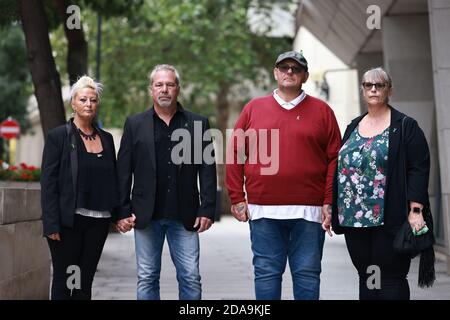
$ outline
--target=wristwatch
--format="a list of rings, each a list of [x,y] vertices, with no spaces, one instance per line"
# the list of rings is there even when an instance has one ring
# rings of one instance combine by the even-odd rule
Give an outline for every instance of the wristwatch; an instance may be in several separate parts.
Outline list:
[[[412,210],[412,212],[418,214],[422,213],[422,209],[418,207],[413,207]]]

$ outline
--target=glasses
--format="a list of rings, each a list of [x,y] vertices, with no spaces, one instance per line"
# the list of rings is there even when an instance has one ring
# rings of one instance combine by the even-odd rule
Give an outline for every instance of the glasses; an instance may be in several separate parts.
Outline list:
[[[301,73],[304,70],[306,70],[302,67],[296,66],[292,66],[285,64],[281,64],[277,66],[278,70],[279,70],[283,73],[287,73],[289,70],[290,68],[292,71],[292,73],[297,74]]]
[[[366,90],[371,90],[375,85],[376,90],[381,90],[385,88],[386,87],[386,83],[377,83],[363,82],[362,85]]]

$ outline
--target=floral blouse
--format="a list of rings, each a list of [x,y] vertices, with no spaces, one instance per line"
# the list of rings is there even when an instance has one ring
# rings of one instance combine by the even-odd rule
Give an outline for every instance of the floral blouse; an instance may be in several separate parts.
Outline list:
[[[357,126],[340,150],[338,158],[338,212],[339,222],[341,226],[350,227],[369,227],[384,225],[384,198],[388,165],[389,127],[380,134],[370,138],[366,138],[359,135]]]

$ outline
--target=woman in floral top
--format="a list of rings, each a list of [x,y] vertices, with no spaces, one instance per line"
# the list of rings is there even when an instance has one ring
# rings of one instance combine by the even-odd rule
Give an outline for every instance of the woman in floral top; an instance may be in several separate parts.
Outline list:
[[[338,158],[338,185],[339,189],[338,200],[338,211],[340,226],[357,227],[366,227],[379,226],[384,224],[384,196],[386,184],[386,174],[388,165],[387,161],[388,157],[389,133],[388,127],[382,133],[372,137],[363,137],[358,133],[358,126],[351,134],[349,138],[341,149]]]
[[[429,210],[428,190],[429,166],[430,166],[428,145],[422,131],[415,120],[402,114],[388,104],[392,91],[392,80],[383,68],[376,68],[368,71],[363,75],[361,88],[363,97],[367,105],[368,112],[352,121],[345,132],[338,158],[338,164],[335,176],[333,190],[332,226],[335,233],[344,233],[347,246],[351,259],[359,275],[359,299],[409,299],[410,295],[407,277],[411,260],[408,256],[401,255],[393,251],[393,241],[396,232],[406,219],[418,231],[425,225],[421,210]],[[378,271],[380,282],[367,281],[374,274],[372,270]],[[404,128],[404,137],[402,137],[402,121]]]

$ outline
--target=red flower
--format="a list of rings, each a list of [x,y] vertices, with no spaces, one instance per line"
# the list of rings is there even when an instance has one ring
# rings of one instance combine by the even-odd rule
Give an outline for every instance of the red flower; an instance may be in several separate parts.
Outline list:
[[[39,181],[41,172],[40,173],[40,168],[33,166],[29,166],[25,163],[20,163],[19,166],[10,165],[7,169],[3,169],[0,165],[0,180],[17,181]],[[0,159],[0,164],[2,163]]]
[[[369,139],[366,143],[366,147],[369,148],[370,148],[372,143],[374,140],[374,138],[373,137]]]
[[[26,173],[22,173],[20,176],[20,178],[24,180],[28,180],[29,179],[29,175]]]
[[[380,210],[380,206],[379,204],[375,204],[373,207],[373,215],[375,218],[379,216]]]

